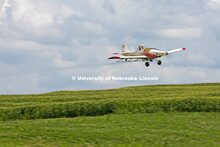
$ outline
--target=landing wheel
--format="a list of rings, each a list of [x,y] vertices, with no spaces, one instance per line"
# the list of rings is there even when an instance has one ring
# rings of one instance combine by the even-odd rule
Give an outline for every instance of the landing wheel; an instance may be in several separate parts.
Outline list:
[[[162,64],[161,60],[158,60],[157,64],[160,65]]]
[[[147,67],[150,65],[149,62],[146,62],[145,65]]]
[[[154,60],[150,59],[151,62]]]

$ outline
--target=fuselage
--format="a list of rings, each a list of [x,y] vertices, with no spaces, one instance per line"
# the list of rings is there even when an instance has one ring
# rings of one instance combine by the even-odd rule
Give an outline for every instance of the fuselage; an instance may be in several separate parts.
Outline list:
[[[147,48],[142,48],[144,49],[140,49],[133,52],[123,52],[122,55],[127,56],[145,56],[148,58],[146,59],[151,59],[163,56],[166,56],[167,54],[167,52],[166,51],[162,51],[157,49]]]

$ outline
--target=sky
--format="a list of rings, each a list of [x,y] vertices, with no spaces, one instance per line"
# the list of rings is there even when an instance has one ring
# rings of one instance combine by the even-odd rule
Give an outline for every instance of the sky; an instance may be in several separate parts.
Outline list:
[[[75,90],[106,89],[140,85],[163,84],[179,84],[213,82],[220,82],[220,18],[220,0],[187,0],[183,1],[175,0],[119,0],[55,0],[51,1],[47,0],[0,0],[0,94],[34,94],[62,90]],[[135,50],[139,44],[144,44],[148,47],[153,47],[165,50],[170,50],[185,47],[185,51],[180,52],[161,58],[162,65],[158,66],[155,61],[151,62],[149,67],[145,67],[144,62],[126,63],[118,63],[106,59],[116,52],[120,52],[122,43],[127,44],[130,50]],[[103,81],[93,80],[72,80],[73,76],[98,77],[118,76],[125,77],[137,77],[141,76],[150,77],[158,77],[158,80],[107,80]]]

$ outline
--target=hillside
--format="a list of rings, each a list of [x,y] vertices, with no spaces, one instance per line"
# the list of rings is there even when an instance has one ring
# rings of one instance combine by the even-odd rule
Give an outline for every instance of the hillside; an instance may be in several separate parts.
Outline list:
[[[61,91],[41,94],[29,95],[0,95],[0,146],[220,146],[220,138],[220,83],[206,83],[202,84],[170,85],[152,85],[146,86],[128,87],[116,89],[102,90],[74,91]]]
[[[220,83],[206,83],[202,84],[169,85],[155,85],[131,87],[119,88],[120,89],[98,90],[74,91],[61,91],[41,94],[29,95],[0,95],[0,120],[25,119],[51,118],[85,116],[94,116],[112,113],[120,114],[123,113],[141,113],[164,112],[220,112]]]
[[[134,114],[113,114],[96,117],[86,117],[66,118],[44,119],[26,120],[0,121],[0,146],[6,147],[11,146],[33,146],[37,147],[42,146],[52,147],[65,146],[94,146],[98,147],[113,146],[124,147],[163,146],[176,146],[199,147],[204,146],[219,147],[220,143],[220,120],[219,113],[213,112],[172,112],[170,113],[156,113]]]

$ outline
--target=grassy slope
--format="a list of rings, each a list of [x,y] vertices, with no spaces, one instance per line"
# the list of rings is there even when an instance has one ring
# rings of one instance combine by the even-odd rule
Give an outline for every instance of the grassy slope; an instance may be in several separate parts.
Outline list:
[[[54,119],[25,120],[7,121],[0,122],[0,146],[13,146],[17,145],[24,146],[80,146],[84,145],[93,146],[97,145],[98,146],[116,145],[121,146],[166,146],[164,145],[173,146],[220,146],[220,120],[219,113],[211,112],[182,113],[178,112],[179,113],[158,113],[136,114],[118,114],[95,117],[60,118]]]
[[[87,116],[94,116],[112,113],[126,113],[130,112],[135,113],[158,112],[170,112],[174,111],[187,112],[220,112],[220,83],[211,83],[207,84],[199,84],[177,85],[159,85],[147,86],[129,87],[116,89],[104,90],[76,91],[62,91],[43,94],[29,95],[0,95],[0,120],[23,119],[53,118],[64,117]]]
[[[220,83],[209,83],[207,84],[197,84],[175,85],[153,85],[145,86],[129,87],[116,89],[102,90],[75,91],[61,91],[42,94],[28,95],[0,95],[0,108],[4,108],[19,106],[27,106],[41,104],[47,104],[69,102],[89,101],[110,100],[115,99],[120,100],[137,99],[135,100],[142,99],[169,99],[176,98],[174,99],[183,98],[220,98]]]

